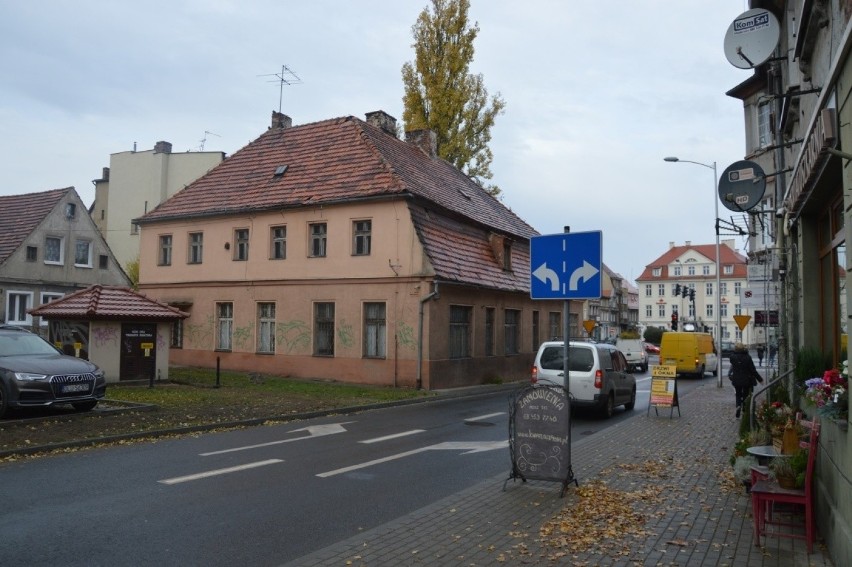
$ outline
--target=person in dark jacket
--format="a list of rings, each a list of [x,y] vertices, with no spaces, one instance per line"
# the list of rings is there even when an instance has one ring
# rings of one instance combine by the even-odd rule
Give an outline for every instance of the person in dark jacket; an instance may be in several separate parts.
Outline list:
[[[755,385],[759,382],[763,382],[763,379],[755,367],[752,359],[744,345],[741,343],[737,343],[733,352],[729,358],[730,367],[728,376],[735,389],[736,411],[736,417],[740,418],[742,406],[745,400],[751,393]]]

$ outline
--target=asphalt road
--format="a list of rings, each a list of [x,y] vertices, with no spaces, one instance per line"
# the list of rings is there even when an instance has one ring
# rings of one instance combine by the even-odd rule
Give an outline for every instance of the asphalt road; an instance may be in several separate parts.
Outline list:
[[[383,409],[343,416],[331,416],[299,422],[123,446],[107,447],[1,465],[0,471],[3,512],[0,518],[0,553],[3,565],[278,565],[401,516],[486,479],[512,469],[508,446],[509,395],[504,392]],[[651,376],[637,373],[637,407],[629,413],[620,407],[609,421],[583,411],[572,414],[574,441],[646,412]],[[693,387],[698,381],[683,380],[683,388]]]

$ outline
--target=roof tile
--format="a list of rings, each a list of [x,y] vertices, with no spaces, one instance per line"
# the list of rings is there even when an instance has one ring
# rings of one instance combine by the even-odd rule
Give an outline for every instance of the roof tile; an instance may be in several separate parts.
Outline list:
[[[188,314],[178,309],[149,298],[127,287],[94,285],[85,289],[75,292],[28,311],[29,313],[48,319],[120,320],[171,321],[188,317]]]

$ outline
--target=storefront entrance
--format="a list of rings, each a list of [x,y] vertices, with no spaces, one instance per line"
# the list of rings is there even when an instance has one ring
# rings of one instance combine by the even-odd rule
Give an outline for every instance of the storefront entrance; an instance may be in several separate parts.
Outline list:
[[[150,380],[156,378],[156,324],[140,324],[122,324],[121,329],[120,380]]]

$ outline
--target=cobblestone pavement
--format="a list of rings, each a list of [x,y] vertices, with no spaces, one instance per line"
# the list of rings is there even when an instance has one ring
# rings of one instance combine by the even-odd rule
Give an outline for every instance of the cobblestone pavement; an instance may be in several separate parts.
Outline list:
[[[336,566],[480,566],[503,565],[708,566],[832,566],[819,540],[809,556],[804,541],[769,537],[761,548],[754,545],[750,499],[743,488],[733,482],[729,460],[738,430],[731,387],[718,388],[713,379],[680,398],[680,410],[644,413],[573,443],[571,461],[579,486],[571,484],[561,499],[561,483],[509,480],[509,458],[506,475],[491,478],[420,510],[289,563],[285,567]],[[585,509],[598,506],[597,497],[628,504],[635,514],[627,521],[622,515],[597,522],[605,524],[603,531],[587,534],[590,541],[583,542],[580,533],[564,539],[559,527],[585,522]]]

